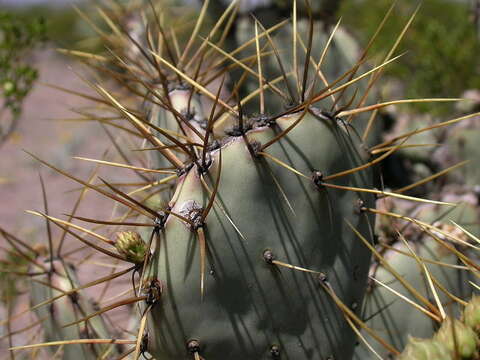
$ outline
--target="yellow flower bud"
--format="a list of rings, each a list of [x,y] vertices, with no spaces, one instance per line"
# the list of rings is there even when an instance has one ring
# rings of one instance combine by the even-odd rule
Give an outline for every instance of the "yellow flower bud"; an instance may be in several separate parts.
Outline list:
[[[140,234],[134,231],[123,231],[115,233],[116,237],[115,246],[118,252],[122,255],[128,260],[136,264],[142,263],[144,260],[146,249],[145,243],[141,237]]]

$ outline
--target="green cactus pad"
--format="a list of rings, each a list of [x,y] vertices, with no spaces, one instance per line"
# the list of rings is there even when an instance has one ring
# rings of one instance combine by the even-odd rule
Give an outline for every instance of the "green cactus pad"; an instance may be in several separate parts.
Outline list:
[[[271,346],[276,345],[282,359],[316,359],[332,355],[338,358],[349,358],[352,352],[354,335],[341,312],[319,284],[318,275],[267,263],[263,258],[264,251],[270,248],[276,260],[326,274],[334,291],[347,306],[358,305],[362,300],[370,254],[347,225],[346,219],[368,238],[373,224],[371,217],[357,211],[359,200],[372,205],[373,197],[349,191],[318,189],[310,180],[302,178],[259,155],[252,157],[248,147],[256,147],[274,138],[275,134],[291,125],[302,113],[298,113],[278,120],[276,127],[260,126],[247,133],[248,145],[243,137],[226,138],[221,148],[210,153],[212,164],[206,177],[211,192],[221,169],[216,202],[205,221],[204,229],[207,247],[207,270],[203,300],[201,294],[200,242],[190,225],[170,214],[157,242],[149,274],[158,277],[164,288],[161,299],[153,305],[149,327],[149,351],[159,360],[186,357],[188,340],[196,339],[199,343],[199,353],[207,359],[271,359]],[[327,175],[352,168],[362,163],[358,144],[343,125],[315,116],[313,110],[284,138],[270,146],[265,151],[306,175],[317,169]],[[179,179],[170,211],[188,218],[197,226],[203,225],[196,222],[208,203],[209,193],[202,185],[197,165]],[[364,187],[370,183],[371,172],[365,172],[338,178],[337,184]]]

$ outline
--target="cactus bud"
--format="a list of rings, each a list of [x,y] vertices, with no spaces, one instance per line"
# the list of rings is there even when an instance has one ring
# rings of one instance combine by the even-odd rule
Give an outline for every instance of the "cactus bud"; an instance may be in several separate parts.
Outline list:
[[[454,319],[452,324],[452,319],[447,318],[445,320],[435,336],[434,339],[446,345],[447,348],[453,353],[457,353],[463,358],[470,358],[474,355],[478,342],[478,338],[474,331],[457,319]]]
[[[478,334],[480,334],[480,296],[473,296],[467,305],[464,310],[463,317],[463,322],[468,326],[474,330]]]
[[[410,336],[409,341],[403,352],[397,357],[397,360],[427,360],[431,359],[444,360],[451,360],[451,352],[442,342],[431,339],[425,339],[415,338]]]
[[[146,249],[145,243],[141,237],[140,234],[134,231],[122,231],[116,233],[116,237],[115,246],[117,250],[121,255],[125,256],[126,260],[130,261],[136,264],[142,263],[144,260]]]

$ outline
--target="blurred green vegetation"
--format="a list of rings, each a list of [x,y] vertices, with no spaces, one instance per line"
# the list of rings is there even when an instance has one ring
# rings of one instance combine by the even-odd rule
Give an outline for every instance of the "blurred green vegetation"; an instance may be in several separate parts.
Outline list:
[[[405,94],[406,98],[451,97],[460,97],[463,91],[467,89],[480,87],[480,45],[468,5],[450,0],[429,0],[423,2],[417,15],[396,53],[397,54],[407,51],[405,55],[387,68],[386,73],[399,79],[406,85]],[[365,44],[374,33],[391,4],[393,0],[362,0],[358,1],[344,0],[339,12],[343,24]],[[384,53],[388,51],[415,8],[418,2],[411,0],[403,0],[397,2],[394,10],[377,39],[370,54]],[[415,109],[426,112],[443,113],[451,109],[452,104],[425,104],[414,104]]]
[[[0,11],[0,82],[2,95],[0,133],[0,144],[13,133],[22,109],[22,103],[32,88],[34,83],[38,76],[37,71],[30,60],[32,50],[46,39],[46,33],[45,22],[42,17],[37,16],[28,20],[21,18],[10,12]]]
[[[72,6],[59,6],[37,5],[20,7],[6,6],[0,6],[0,93],[1,97],[0,112],[0,144],[4,143],[9,136],[13,134],[17,126],[22,110],[23,102],[33,87],[38,76],[34,52],[48,42],[48,47],[59,47],[79,49],[90,51],[98,50],[98,40],[93,37],[94,32],[91,28],[77,13]]]
[[[36,6],[14,7],[0,7],[0,12],[10,14],[20,23],[27,24],[36,22],[41,18],[45,25],[45,36],[48,40],[53,42],[58,46],[66,46],[78,41],[83,37],[78,25],[81,20],[72,7],[64,6],[57,7],[44,5],[34,5]]]

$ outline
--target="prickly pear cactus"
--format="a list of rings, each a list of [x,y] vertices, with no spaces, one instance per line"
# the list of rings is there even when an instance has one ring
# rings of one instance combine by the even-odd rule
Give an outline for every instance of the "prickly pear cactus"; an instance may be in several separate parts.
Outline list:
[[[352,192],[322,188],[322,174],[332,174],[354,168],[362,163],[362,151],[343,125],[316,115],[317,109],[313,108],[307,113],[296,113],[279,118],[273,124],[271,119],[258,119],[251,124],[252,128],[237,136],[226,137],[218,149],[207,152],[205,163],[196,164],[179,178],[174,195],[169,204],[169,211],[183,217],[168,216],[158,234],[148,272],[149,278],[153,277],[162,284],[162,295],[150,310],[148,350],[158,359],[180,358],[186,354],[188,341],[196,339],[200,343],[199,352],[205,358],[242,358],[269,359],[273,345],[287,358],[311,359],[333,355],[339,358],[351,357],[353,333],[344,320],[342,313],[321,286],[320,273],[327,274],[332,289],[347,306],[360,303],[363,295],[370,254],[367,248],[359,243],[345,221],[349,221],[367,237],[374,220],[358,211],[359,201],[373,205],[372,195],[362,196]],[[368,172],[341,177],[336,183],[343,186],[366,187],[372,180]],[[311,175],[311,179],[303,179],[270,161],[272,156],[300,172]],[[261,147],[275,140],[276,132],[283,132],[300,119],[300,123],[287,135],[263,151]],[[307,272],[275,264],[272,259],[307,269]]]
[[[476,186],[480,184],[480,180],[478,148],[475,144],[477,139],[480,135],[480,130],[473,128],[460,128],[450,134],[447,147],[448,146],[455,159],[468,159],[469,163],[463,170],[463,178],[466,184],[472,187]]]
[[[121,300],[96,311],[82,306],[86,313],[69,321],[74,335],[64,332],[46,305],[38,316],[47,317],[46,340],[58,339],[73,352],[63,353],[66,360],[78,358],[78,344],[105,344],[94,357],[107,358],[112,344],[132,345],[118,357],[197,360],[342,359],[398,356],[407,342],[407,333],[428,337],[445,318],[446,302],[455,301],[457,310],[471,290],[462,274],[476,274],[480,267],[443,227],[378,207],[376,198],[449,206],[456,204],[408,196],[403,193],[443,174],[433,175],[408,187],[387,192],[376,175],[376,167],[414,135],[411,131],[370,147],[376,111],[385,106],[416,101],[403,100],[371,104],[371,89],[393,57],[401,36],[380,64],[366,69],[366,52],[358,52],[354,41],[339,27],[324,28],[311,17],[300,19],[293,5],[293,19],[270,27],[253,21],[237,49],[229,50],[228,35],[234,23],[241,30],[235,20],[240,4],[231,1],[212,26],[206,26],[210,2],[204,1],[190,34],[180,22],[183,7],[168,10],[136,3],[145,12],[131,16],[118,28],[107,11],[100,13],[112,31],[112,39],[101,34],[107,41],[108,54],[90,56],[84,53],[71,53],[96,62],[92,65],[114,76],[120,87],[109,91],[104,84],[89,84],[99,96],[84,95],[101,105],[103,125],[122,131],[119,141],[108,132],[118,155],[102,159],[80,158],[100,165],[132,170],[143,182],[83,180],[33,155],[41,163],[84,186],[79,202],[87,189],[113,200],[116,206],[109,219],[95,219],[70,213],[68,222],[35,211],[84,244],[92,257],[100,257],[102,265],[112,266],[111,274],[84,284],[60,282],[54,290],[72,292],[76,297],[56,298],[56,292],[33,285],[34,303],[51,302],[51,308],[72,306],[83,289],[106,283],[126,275],[129,286]],[[78,332],[117,306],[132,305],[123,339],[116,334]],[[384,219],[399,219],[421,235],[403,231],[405,248],[392,246],[395,241],[380,241],[375,236],[377,217],[384,232],[394,234],[400,228]],[[61,261],[51,268],[65,269],[65,274],[51,270],[40,276],[57,281],[73,278]],[[368,276],[393,290],[399,282],[403,286],[393,293],[368,287]],[[426,354],[440,354],[442,345],[425,350],[429,345],[418,341],[412,347]],[[470,234],[462,245],[476,251]],[[122,14],[116,2],[110,2],[112,14]],[[412,321],[405,321],[413,309],[420,312]],[[360,338],[368,354],[355,348]],[[298,11],[310,13],[308,0]],[[402,292],[406,288],[413,297],[408,302]],[[41,342],[27,347],[59,345]],[[407,326],[418,325],[418,334]],[[118,271],[118,263],[130,266]],[[92,224],[88,229],[77,222]],[[128,133],[133,140],[123,141]]]
[[[346,187],[369,188],[373,187],[373,175],[368,166],[362,171],[353,170],[368,162],[368,157],[353,127],[343,123],[320,107],[308,105],[299,92],[293,100],[299,107],[274,116],[283,106],[273,106],[273,95],[269,95],[263,104],[263,113],[258,116],[226,115],[231,126],[212,124],[215,108],[207,113],[201,99],[205,95],[195,87],[178,84],[160,102],[171,105],[168,109],[153,106],[151,113],[156,135],[181,134],[191,143],[203,143],[203,150],[184,152],[177,157],[183,165],[179,169],[179,176],[166,211],[158,223],[146,272],[150,286],[143,291],[158,293],[161,288],[160,296],[148,304],[148,352],[159,359],[182,358],[190,351],[208,359],[224,358],[237,359],[245,358],[266,359],[276,357],[313,359],[323,357],[350,358],[353,350],[354,333],[344,319],[344,313],[324,289],[325,284],[347,306],[357,306],[362,301],[371,254],[346,223],[351,224],[366,237],[370,237],[374,222],[373,216],[359,212],[360,204],[374,207],[373,195],[346,191]],[[163,169],[172,161],[169,154],[154,155],[151,163]],[[324,181],[334,174],[331,184],[341,189],[332,189],[324,186]],[[284,60],[288,68],[293,65]]]
[[[78,319],[94,312],[94,306],[83,295],[73,292],[63,297],[59,296],[78,287],[79,283],[73,267],[58,260],[43,259],[39,258],[40,262],[47,267],[48,274],[33,276],[31,282],[31,301],[36,315],[42,323],[45,341],[49,342],[74,340],[84,338],[103,338],[107,337],[108,332],[102,318],[94,318],[87,322],[76,323]],[[88,344],[87,345],[77,344],[50,348],[52,355],[60,353],[63,359],[79,359],[92,360],[112,350],[108,346]],[[50,303],[51,298],[58,298],[58,300]]]

